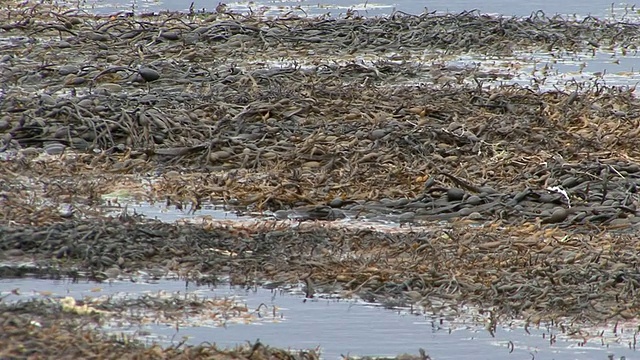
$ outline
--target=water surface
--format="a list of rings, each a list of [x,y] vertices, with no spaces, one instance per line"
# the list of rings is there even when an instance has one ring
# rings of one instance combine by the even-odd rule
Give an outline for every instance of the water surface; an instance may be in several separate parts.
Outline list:
[[[409,309],[390,310],[360,301],[323,298],[304,301],[299,287],[276,290],[222,286],[215,287],[187,285],[182,281],[166,279],[154,281],[117,281],[101,284],[86,282],[55,281],[23,278],[0,280],[0,296],[6,301],[25,300],[31,298],[45,298],[58,299],[69,296],[77,299],[105,296],[138,296],[157,293],[178,293],[184,296],[195,294],[203,298],[215,298],[232,297],[252,310],[266,305],[276,317],[243,324],[231,323],[225,327],[198,326],[181,326],[177,331],[174,323],[145,325],[141,327],[108,328],[111,333],[145,334],[141,339],[162,344],[177,343],[187,336],[189,344],[198,344],[204,341],[227,347],[241,345],[258,340],[267,345],[293,349],[319,349],[324,359],[339,359],[341,355],[379,355],[394,356],[404,353],[416,354],[421,347],[434,359],[552,359],[563,360],[584,359],[605,360],[612,354],[616,360],[625,355],[627,359],[637,358],[637,353],[626,345],[633,333],[615,335],[607,332],[600,338],[581,344],[582,340],[569,338],[551,327],[529,328],[530,335],[519,325],[498,327],[494,337],[485,329],[484,320],[474,309],[466,308],[460,316],[417,314]]]
[[[66,2],[83,6],[101,13],[117,10],[152,11],[168,10],[175,11],[187,11],[191,8],[195,11],[205,10],[213,12],[218,4],[224,3],[228,9],[244,11],[267,12],[275,15],[295,11],[314,15],[329,14],[336,16],[343,14],[349,9],[357,11],[363,16],[388,15],[395,11],[401,11],[414,14],[418,14],[427,11],[452,12],[456,13],[466,11],[477,10],[483,13],[519,16],[528,16],[540,10],[550,16],[557,14],[565,15],[592,16],[622,19],[636,16],[634,2],[627,3],[607,1],[606,0],[532,1],[487,0],[481,1],[450,1],[442,0],[422,1],[400,0],[334,0],[290,1],[284,0],[238,1],[180,0],[78,0]]]

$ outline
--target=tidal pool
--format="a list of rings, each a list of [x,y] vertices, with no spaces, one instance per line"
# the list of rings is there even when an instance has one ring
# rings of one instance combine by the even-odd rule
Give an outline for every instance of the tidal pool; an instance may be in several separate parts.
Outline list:
[[[185,297],[196,295],[201,299],[214,298],[228,298],[246,306],[249,312],[267,309],[257,321],[241,322],[229,322],[224,326],[213,326],[199,320],[176,328],[175,323],[150,323],[142,325],[122,327],[111,325],[103,329],[109,333],[134,335],[143,341],[164,344],[178,343],[184,339],[190,344],[207,342],[226,347],[241,345],[258,340],[267,345],[293,349],[318,349],[324,359],[338,359],[343,355],[395,356],[404,353],[417,354],[421,347],[434,359],[592,359],[596,360],[634,358],[638,355],[629,345],[633,332],[618,325],[617,334],[605,331],[598,337],[586,341],[570,337],[552,327],[528,327],[529,335],[522,326],[514,324],[498,326],[493,337],[484,325],[482,316],[470,308],[460,309],[459,316],[419,314],[409,309],[388,309],[358,300],[335,299],[330,296],[306,300],[300,295],[301,289],[295,286],[272,290],[257,287],[249,288],[221,285],[216,287],[200,286],[173,279],[138,281],[122,280],[99,284],[83,281],[75,282],[22,278],[0,280],[0,297],[5,303],[36,298],[61,299],[68,297],[79,299],[103,297],[132,297],[159,293]]]
[[[323,226],[335,228],[350,228],[371,229],[388,232],[411,231],[418,228],[424,230],[424,226],[417,224],[403,224],[399,214],[360,214],[350,211],[344,211],[346,218],[332,221],[305,221],[301,222],[293,216],[286,219],[277,219],[271,211],[260,212],[251,212],[235,209],[219,204],[211,204],[203,205],[201,209],[194,211],[190,209],[178,209],[173,205],[167,206],[163,203],[158,202],[152,203],[121,199],[121,206],[109,213],[114,217],[125,211],[130,215],[141,215],[147,218],[169,223],[175,223],[182,224],[186,223],[207,225],[208,224],[223,224],[231,226],[237,226],[263,224],[267,222],[276,223],[295,227],[310,223],[317,225],[321,223]]]
[[[145,216],[146,218],[158,220],[165,222],[173,222],[180,220],[194,222],[210,219],[222,221],[240,222],[254,220],[258,214],[246,214],[240,211],[231,209],[223,205],[213,204],[204,205],[199,209],[194,211],[189,204],[182,209],[178,209],[175,205],[168,205],[158,202],[153,203],[147,202],[134,202],[124,198],[118,208],[111,207],[112,215],[120,214],[124,211],[131,215],[136,214]]]

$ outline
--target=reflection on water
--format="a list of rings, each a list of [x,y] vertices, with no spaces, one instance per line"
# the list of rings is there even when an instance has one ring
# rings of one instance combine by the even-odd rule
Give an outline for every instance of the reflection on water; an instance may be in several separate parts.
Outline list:
[[[125,211],[131,215],[136,214],[145,216],[146,218],[158,220],[165,222],[175,222],[179,220],[187,222],[196,222],[209,219],[222,221],[239,222],[249,222],[255,218],[246,215],[239,211],[228,208],[223,205],[211,204],[202,205],[200,209],[193,209],[191,205],[181,205],[180,208],[173,204],[168,206],[159,202],[152,203],[148,202],[133,202],[128,199],[121,199],[118,207],[111,207],[111,215],[118,215]]]
[[[231,323],[225,327],[206,326],[201,323],[196,326],[182,326],[177,331],[174,323],[145,325],[141,328],[110,328],[111,332],[142,333],[147,340],[163,343],[179,342],[186,336],[189,343],[196,344],[207,341],[224,347],[239,345],[258,339],[267,345],[295,349],[320,348],[324,359],[338,359],[342,355],[384,355],[393,356],[403,353],[417,354],[419,348],[424,348],[433,359],[584,359],[605,360],[612,354],[616,360],[625,355],[630,360],[638,355],[627,345],[634,332],[621,333],[622,325],[618,326],[617,334],[608,332],[585,343],[582,337],[570,337],[550,328],[529,328],[527,334],[521,324],[498,327],[493,338],[482,323],[487,319],[469,307],[456,316],[413,314],[407,309],[387,310],[375,305],[353,300],[341,300],[326,298],[303,301],[300,289],[295,287],[282,290],[250,289],[226,286],[212,287],[189,285],[177,280],[139,281],[118,281],[103,284],[29,279],[0,279],[0,297],[9,302],[31,298],[59,298],[68,297],[81,298],[136,296],[153,293],[178,293],[184,296],[196,294],[202,298],[232,298],[253,310],[263,306],[277,310],[278,321],[259,321],[242,324]]]
[[[463,55],[445,63],[449,66],[468,67],[476,68],[480,72],[508,75],[507,79],[487,80],[487,86],[491,83],[506,84],[517,84],[540,91],[547,91],[557,89],[564,89],[567,85],[572,86],[577,83],[606,85],[611,86],[624,86],[635,87],[640,81],[640,58],[636,52],[623,54],[619,52],[597,51],[593,53],[571,54],[560,56],[549,53],[529,53],[517,52],[512,56],[493,57],[489,56]]]

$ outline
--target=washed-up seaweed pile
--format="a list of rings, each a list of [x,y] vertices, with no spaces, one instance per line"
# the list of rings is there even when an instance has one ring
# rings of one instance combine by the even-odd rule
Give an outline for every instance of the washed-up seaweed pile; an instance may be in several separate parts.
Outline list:
[[[619,46],[625,49],[636,50],[638,25],[632,22],[603,21],[590,16],[579,20],[559,16],[549,17],[541,11],[524,18],[482,15],[475,11],[452,14],[427,13],[416,15],[397,12],[388,17],[365,18],[351,12],[344,18],[325,18],[290,16],[276,19],[229,13],[221,9],[216,13],[196,14],[166,13],[137,17],[127,12],[108,17],[95,17],[78,10],[65,9],[43,4],[4,5],[9,21],[0,28],[6,31],[26,29],[29,36],[51,34],[55,36],[121,46],[123,50],[129,50],[130,45],[139,41],[149,45],[163,44],[162,48],[171,47],[176,54],[182,50],[165,43],[196,45],[200,42],[208,45],[217,57],[226,57],[244,53],[255,54],[260,50],[276,50],[280,51],[311,50],[331,55],[369,51],[383,53],[390,51],[407,52],[414,50],[443,50],[449,52],[479,51],[494,54],[504,54],[514,49],[529,46],[542,46],[548,50],[577,51],[601,47]],[[197,53],[191,56],[209,60],[212,54]],[[188,56],[195,47],[183,49]]]
[[[635,317],[640,307],[637,293],[640,283],[638,268],[638,247],[633,236],[608,233],[577,234],[555,229],[541,229],[534,226],[507,229],[494,226],[470,230],[464,223],[454,223],[451,228],[401,233],[384,233],[368,230],[333,229],[311,224],[293,228],[280,224],[266,223],[259,227],[204,228],[196,225],[172,225],[155,222],[142,222],[130,218],[98,221],[69,221],[49,226],[31,228],[4,226],[0,250],[21,249],[20,255],[38,259],[53,259],[50,265],[85,269],[92,278],[101,280],[121,276],[138,269],[151,269],[160,276],[171,271],[194,280],[210,274],[229,274],[233,283],[248,284],[269,280],[286,283],[309,279],[316,290],[327,289],[344,295],[355,294],[369,300],[398,305],[412,304],[437,313],[443,308],[463,302],[492,310],[496,316],[524,317],[534,323],[544,319],[603,322],[612,319],[627,319]]]
[[[481,49],[559,47],[568,51],[576,46],[609,41],[608,46],[627,47],[637,37],[637,26],[595,20],[573,21],[536,15],[526,19],[497,18],[468,13],[453,15],[399,15],[378,19],[317,19],[295,18],[272,20],[223,13],[204,15],[96,18],[39,5],[18,10],[4,10],[10,21],[2,27],[3,44],[0,50],[3,88],[0,124],[3,152],[12,154],[19,149],[42,149],[53,155],[71,149],[86,153],[68,162],[72,174],[96,169],[117,173],[137,173],[154,169],[172,169],[221,174],[190,177],[193,184],[173,180],[161,181],[154,189],[158,196],[179,199],[233,199],[239,203],[272,210],[303,206],[324,206],[339,198],[338,207],[355,201],[400,199],[400,204],[373,203],[411,219],[428,221],[470,216],[477,220],[499,217],[516,221],[537,219],[550,223],[635,225],[636,221],[638,102],[629,89],[604,87],[597,84],[574,84],[574,91],[535,92],[512,85],[489,89],[479,86],[485,80],[508,75],[413,61],[411,52],[475,50],[467,42]],[[391,43],[398,43],[397,55],[377,57],[375,61],[353,60],[379,46],[396,53]],[[25,161],[14,161],[6,167],[14,173],[25,172]],[[549,194],[546,188],[561,185],[568,195]],[[13,158],[24,159],[31,153],[24,150]],[[36,165],[33,173],[50,172]],[[325,209],[309,218],[322,218]],[[406,85],[409,79],[423,83]],[[370,211],[373,205],[355,211]],[[473,78],[472,85],[460,85]]]
[[[314,111],[310,101],[307,113],[300,108],[282,105],[291,102],[290,98],[252,110],[256,105],[249,105],[232,118],[227,117],[204,125],[207,120],[185,120],[187,125],[177,126],[155,108],[149,108],[154,117],[139,114],[145,125],[130,128],[141,136],[128,147],[117,148],[137,135],[122,129],[117,121],[95,118],[104,124],[113,123],[115,128],[102,130],[106,137],[123,141],[106,144],[103,153],[70,159],[66,162],[77,172],[98,167],[112,173],[144,171],[156,166],[185,167],[212,174],[163,179],[154,187],[159,197],[238,199],[241,203],[263,209],[276,209],[306,205],[326,205],[337,197],[344,203],[367,200],[402,199],[395,207],[397,212],[409,212],[423,209],[424,220],[438,220],[478,213],[517,219],[540,217],[554,224],[581,215],[569,224],[578,223],[590,216],[589,222],[606,223],[617,220],[630,225],[635,224],[638,180],[638,139],[637,100],[629,93],[611,89],[598,89],[579,95],[556,93],[538,94],[515,88],[492,93],[471,88],[451,90],[414,88],[391,89],[363,88],[357,92],[353,84],[350,103],[340,99],[329,101],[342,106]],[[32,123],[8,130],[12,141],[27,147],[41,142],[47,147],[60,146],[64,140],[43,132],[56,127],[54,119],[35,118]],[[199,145],[172,147],[144,142],[157,128],[150,125],[159,121],[167,135],[200,137]],[[25,170],[24,162],[17,161],[7,166],[15,173]],[[35,164],[31,167],[36,174],[46,172],[52,166]],[[560,186],[568,195],[549,194],[547,188]],[[72,126],[62,126],[61,138],[69,136]],[[24,120],[28,111],[10,114]],[[556,210],[565,211],[552,220],[550,215]],[[286,108],[299,114],[287,118]],[[326,116],[331,113],[340,117],[329,120]],[[390,102],[407,106],[393,108]],[[69,138],[68,143],[79,142],[78,138]],[[569,204],[577,207],[567,211]]]

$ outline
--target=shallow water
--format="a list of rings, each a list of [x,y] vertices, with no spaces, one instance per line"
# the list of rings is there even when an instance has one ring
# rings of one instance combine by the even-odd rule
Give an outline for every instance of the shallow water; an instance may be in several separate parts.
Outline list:
[[[634,336],[635,324],[628,325],[625,333],[613,333],[612,325],[598,329],[583,329],[594,335],[604,330],[603,336],[589,339],[586,344],[581,344],[582,339],[566,337],[556,329],[548,328],[529,329],[530,335],[525,332],[523,321],[497,328],[495,339],[484,327],[485,319],[477,309],[467,308],[456,314],[433,316],[412,314],[409,309],[388,310],[376,305],[354,300],[318,299],[304,302],[301,289],[292,288],[274,292],[263,289],[248,290],[226,286],[215,288],[191,286],[185,288],[182,282],[164,280],[153,284],[142,283],[142,289],[129,283],[117,282],[103,287],[101,293],[126,292],[184,291],[206,297],[233,297],[245,302],[250,309],[255,309],[264,303],[278,313],[272,321],[263,321],[247,325],[232,324],[224,328],[196,327],[181,326],[178,333],[172,324],[147,326],[144,330],[151,332],[145,339],[166,343],[181,340],[183,336],[189,337],[189,343],[196,344],[207,341],[223,346],[233,346],[258,339],[267,345],[296,349],[319,347],[325,359],[336,359],[342,355],[381,355],[394,356],[401,353],[417,354],[419,348],[423,348],[435,359],[489,359],[502,358],[525,359],[531,358],[540,359],[606,359],[611,355],[633,358],[637,354],[629,345]],[[128,202],[127,210],[166,222],[181,222],[220,221],[232,223],[254,223],[271,218],[268,213],[245,214],[250,216],[239,216],[221,206],[206,206],[194,214],[160,204]],[[17,280],[11,283],[12,287],[48,289],[63,296],[98,295],[91,292],[95,284],[77,284],[59,283],[60,289],[53,287],[53,281],[31,285],[35,280]],[[366,226],[383,231],[402,231],[398,223],[348,220],[331,222],[337,226]],[[118,329],[133,334],[139,329]],[[557,336],[557,342],[550,344],[551,335]]]
[[[258,340],[268,345],[294,349],[319,348],[324,359],[337,359],[342,355],[386,355],[393,356],[403,353],[417,354],[419,348],[423,348],[434,359],[558,359],[606,359],[612,354],[616,360],[625,355],[628,360],[639,355],[627,346],[622,334],[591,340],[581,347],[578,339],[568,339],[551,328],[530,328],[530,335],[520,326],[498,327],[494,337],[470,315],[448,317],[411,314],[408,309],[387,310],[375,305],[353,300],[319,299],[304,301],[297,288],[272,291],[260,288],[249,289],[226,286],[214,287],[186,285],[183,281],[168,279],[150,282],[117,281],[107,284],[29,279],[0,279],[0,296],[6,301],[14,301],[37,297],[60,298],[69,296],[76,298],[107,296],[131,296],[163,292],[179,292],[183,294],[196,294],[200,297],[213,298],[231,297],[246,304],[249,309],[257,309],[262,304],[274,309],[275,319],[242,324],[230,324],[225,327],[197,326],[181,326],[177,332],[174,324],[146,325],[142,328],[110,328],[111,333],[131,333],[142,330],[148,335],[141,338],[166,344],[181,341],[186,335],[189,344],[197,344],[205,341],[223,346],[241,345]],[[557,342],[550,344],[550,335],[556,335]],[[19,296],[11,292],[17,288]],[[472,309],[467,309],[468,314],[474,313]],[[475,319],[483,320],[476,313]]]
[[[584,53],[559,56],[546,52],[528,53],[518,53],[513,56],[494,57],[471,55],[464,55],[445,63],[449,66],[455,66],[475,68],[488,73],[496,72],[511,75],[511,79],[506,79],[494,81],[485,81],[487,85],[494,84],[516,84],[536,90],[545,91],[557,89],[566,89],[568,84],[572,91],[577,89],[571,88],[575,83],[592,85],[596,82],[601,85],[635,87],[640,81],[640,56],[635,52],[631,52],[624,55],[618,50],[603,51],[599,50],[593,53]]]
[[[264,0],[256,1],[223,2],[229,10],[279,16],[295,13],[301,16],[329,14],[333,16],[343,15],[349,10],[354,10],[361,16],[383,16],[399,11],[415,14],[431,11],[458,13],[464,11],[477,10],[482,13],[522,16],[528,16],[541,9],[548,17],[557,14],[569,19],[595,16],[599,18],[635,23],[640,23],[640,12],[633,3],[616,3],[600,0],[555,2],[545,1],[508,1],[504,0],[466,1],[450,1],[438,0],[425,3],[403,0],[358,1],[354,0],[289,1]],[[482,71],[508,73],[511,79],[483,80],[485,84],[517,84],[539,90],[564,89],[566,85],[573,86],[576,82],[597,83],[601,85],[625,85],[634,88],[640,81],[640,58],[636,51],[629,50],[600,48],[593,52],[589,51],[575,54],[555,54],[534,49],[507,57],[493,57],[484,55],[470,54],[453,58],[442,56],[440,60],[444,65],[477,68]],[[101,13],[113,13],[118,11],[155,12],[164,10],[188,11],[192,3],[194,11],[213,11],[219,2],[206,0],[85,0],[66,2],[75,6],[80,6],[90,12]],[[411,60],[428,66],[433,63],[433,54],[415,54]],[[337,61],[354,61],[375,62],[379,57],[366,55],[355,59],[331,59]],[[430,82],[431,78],[415,79],[415,83]],[[474,79],[466,79],[468,83],[475,84]]]
[[[278,220],[271,211],[259,212],[245,212],[237,210],[232,210],[222,205],[209,204],[194,212],[189,209],[183,210],[177,209],[173,206],[167,206],[162,203],[137,202],[120,199],[121,204],[126,204],[126,210],[131,215],[135,214],[144,216],[149,219],[157,220],[168,223],[181,223],[202,224],[213,223],[233,225],[249,225],[263,223],[267,221],[274,221],[280,224],[284,224],[294,227],[302,225],[293,215],[290,219]],[[346,218],[333,221],[309,222],[316,225],[320,223],[328,227],[373,229],[390,232],[401,231],[411,231],[419,227],[419,224],[401,225],[397,215],[361,216],[356,217],[357,213],[345,212]],[[123,212],[124,206],[110,213],[115,217]]]
[[[173,222],[180,220],[195,222],[201,221],[207,219],[211,219],[236,222],[249,221],[256,218],[244,214],[236,210],[232,210],[222,205],[211,204],[203,205],[201,209],[194,211],[188,206],[182,209],[178,209],[175,205],[167,206],[158,202],[154,203],[146,202],[132,202],[125,199],[121,199],[122,205],[118,208],[114,210],[112,214],[118,214],[125,210],[130,214],[135,214],[144,215],[146,218],[158,220],[165,222]]]
[[[604,0],[568,1],[521,1],[497,0],[469,1],[459,0],[455,1],[437,0],[425,2],[419,2],[407,0],[319,0],[310,1],[300,0],[296,1],[282,0],[265,0],[261,1],[222,1],[230,9],[244,11],[264,11],[276,15],[295,10],[309,14],[327,14],[336,15],[343,14],[349,9],[355,10],[364,16],[386,15],[396,11],[400,11],[416,14],[426,11],[457,12],[477,10],[483,13],[522,16],[528,16],[539,10],[550,16],[557,14],[567,15],[609,17],[622,18],[637,15],[633,6],[634,2],[624,3]],[[188,11],[193,2],[193,11],[205,10],[212,11],[221,2],[206,0],[76,0],[66,2],[75,5],[83,5],[100,13],[107,13],[115,10],[154,11],[164,10],[181,11]]]

